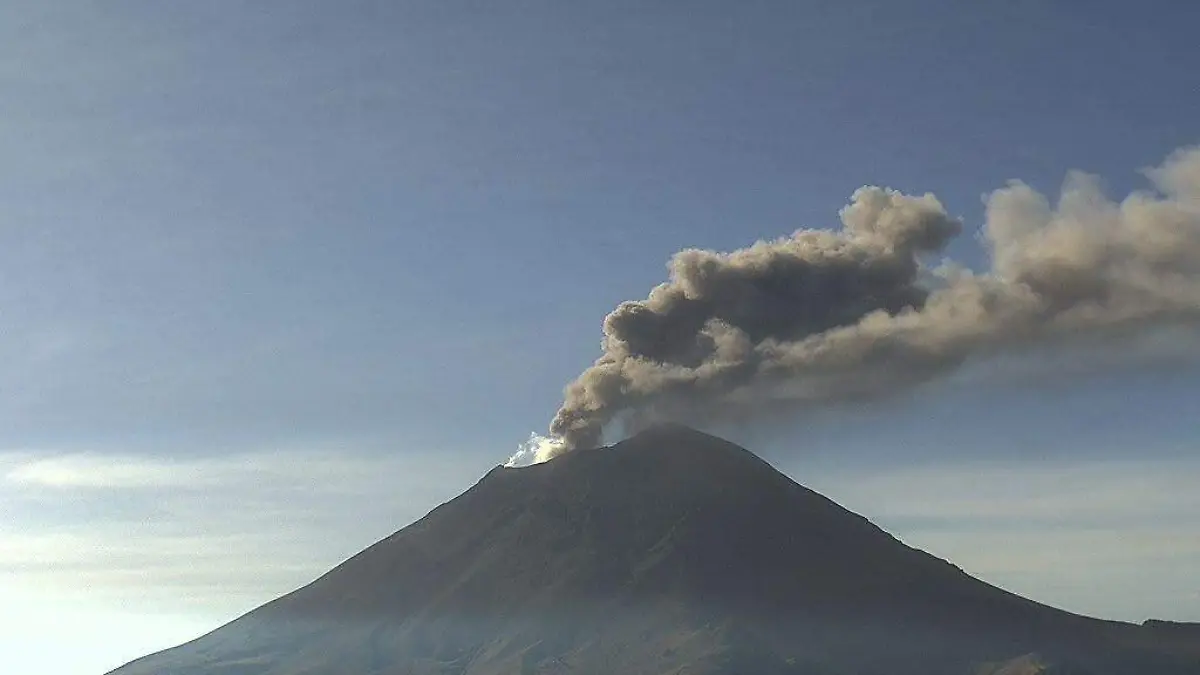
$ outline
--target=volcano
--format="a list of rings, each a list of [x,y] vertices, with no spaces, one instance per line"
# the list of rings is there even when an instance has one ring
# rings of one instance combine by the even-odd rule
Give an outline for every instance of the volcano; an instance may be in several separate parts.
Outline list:
[[[1105,675],[1195,675],[1200,672],[1200,633],[1183,627],[1101,621],[1050,608],[978,581],[953,565],[898,541],[866,519],[799,485],[744,448],[685,427],[662,425],[609,447],[575,451],[540,465],[494,469],[464,493],[310,583],[192,642],[134,661],[111,675],[488,675],[577,673],[647,675],[787,674],[804,675],[974,675],[1051,673]]]

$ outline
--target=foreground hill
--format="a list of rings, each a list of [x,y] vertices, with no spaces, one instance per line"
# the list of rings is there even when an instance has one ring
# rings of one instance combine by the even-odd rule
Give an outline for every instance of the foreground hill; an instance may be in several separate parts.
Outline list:
[[[1062,673],[1102,675],[1195,675],[1200,672],[1200,640],[1189,631],[1094,620],[1040,605],[978,581],[948,563],[906,546],[864,519],[796,483],[737,445],[680,426],[658,427],[609,448],[574,452],[541,465],[517,469],[496,468],[463,494],[303,587],[191,643],[129,663],[113,675],[486,675],[576,673],[645,675],[694,674],[948,675]]]

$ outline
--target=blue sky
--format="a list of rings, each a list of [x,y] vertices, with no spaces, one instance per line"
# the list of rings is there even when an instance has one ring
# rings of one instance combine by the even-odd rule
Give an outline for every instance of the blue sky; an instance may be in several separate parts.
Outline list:
[[[969,264],[981,263],[982,195],[1017,177],[1052,195],[1070,168],[1100,174],[1115,198],[1146,184],[1137,171],[1200,139],[1200,50],[1193,36],[1200,9],[1185,3],[1060,2],[768,2],[628,3],[482,2],[0,3],[0,513],[0,653],[18,654],[59,638],[63,624],[104,637],[61,657],[58,673],[92,673],[203,632],[301,583],[465,488],[554,415],[564,385],[596,357],[604,313],[662,281],[669,254],[690,245],[727,250],[804,227],[830,227],[851,193],[865,183],[936,194],[968,227],[949,252]],[[825,413],[763,431],[727,429],[801,481],[991,582],[1078,611],[1138,621],[1147,616],[1200,620],[1200,509],[1196,509],[1199,371],[1175,364],[1033,385],[971,378],[886,407]]]

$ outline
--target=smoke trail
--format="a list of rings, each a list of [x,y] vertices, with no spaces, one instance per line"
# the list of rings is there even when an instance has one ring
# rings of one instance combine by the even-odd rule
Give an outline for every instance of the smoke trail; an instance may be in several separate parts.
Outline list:
[[[1023,183],[1013,182],[987,196],[983,238],[990,253],[990,270],[977,274],[947,263],[931,271],[921,263],[940,254],[962,227],[932,194],[915,197],[875,187],[860,188],[840,213],[840,230],[801,230],[788,237],[728,253],[689,249],[676,254],[668,265],[670,279],[652,290],[646,300],[624,302],[604,319],[603,355],[565,389],[565,398],[545,437],[535,436],[518,457],[540,461],[573,449],[598,445],[605,426],[616,419],[649,420],[693,415],[747,414],[765,403],[802,406],[895,394],[955,369],[966,360],[1053,341],[1094,340],[1200,319],[1200,146],[1176,151],[1160,167],[1145,171],[1155,191],[1135,192],[1117,204],[1104,196],[1094,176],[1070,173],[1056,205]]]

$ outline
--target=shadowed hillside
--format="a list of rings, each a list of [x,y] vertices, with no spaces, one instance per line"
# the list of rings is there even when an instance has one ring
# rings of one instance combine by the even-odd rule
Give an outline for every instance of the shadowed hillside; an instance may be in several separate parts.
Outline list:
[[[517,469],[495,468],[467,492],[347,561],[312,583],[186,645],[135,661],[113,673],[120,675],[451,675],[485,675],[551,673],[706,674],[939,675],[1063,673],[1196,675],[1200,670],[1199,640],[1183,631],[1095,620],[1049,608],[982,583],[950,564],[904,545],[863,518],[792,481],[737,445],[682,427],[664,425],[607,448],[574,452],[543,464]]]

